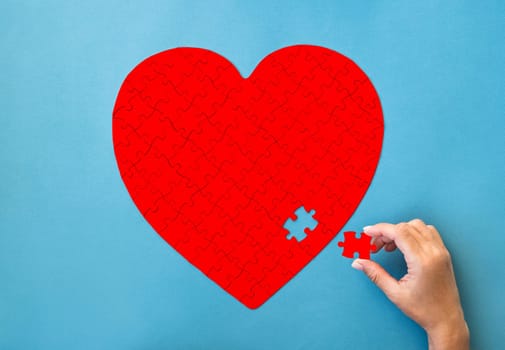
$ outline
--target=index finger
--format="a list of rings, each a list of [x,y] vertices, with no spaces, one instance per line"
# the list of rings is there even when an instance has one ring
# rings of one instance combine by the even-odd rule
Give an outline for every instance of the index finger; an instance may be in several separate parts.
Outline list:
[[[363,228],[363,232],[370,236],[374,237],[378,237],[383,236],[395,242],[396,245],[400,251],[406,255],[410,256],[417,253],[420,249],[420,245],[418,241],[415,236],[415,233],[411,231],[408,224],[400,224],[396,225],[388,223],[379,223],[371,226],[367,226]]]

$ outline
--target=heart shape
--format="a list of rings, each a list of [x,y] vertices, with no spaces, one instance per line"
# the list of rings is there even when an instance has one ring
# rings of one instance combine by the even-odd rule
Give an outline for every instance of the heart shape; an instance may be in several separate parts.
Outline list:
[[[332,240],[357,208],[373,177],[381,151],[384,126],[380,102],[372,83],[361,69],[348,58],[327,48],[307,45],[297,45],[278,50],[265,57],[248,78],[242,78],[232,63],[212,51],[196,48],[176,48],[153,55],[142,62],[130,72],[121,86],[113,112],[113,143],[120,174],[135,204],[157,233],[192,264],[250,309],[260,306],[294,276]],[[284,224],[300,206],[315,211],[316,227],[302,240],[288,239]]]

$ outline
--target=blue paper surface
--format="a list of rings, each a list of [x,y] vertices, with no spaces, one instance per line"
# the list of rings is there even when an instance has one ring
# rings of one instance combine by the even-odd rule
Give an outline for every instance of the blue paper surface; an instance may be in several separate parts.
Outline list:
[[[401,313],[361,273],[350,268],[350,260],[343,258],[336,243],[341,235],[288,284],[259,309],[252,312],[232,298],[183,259],[156,234],[138,212],[121,181],[114,158],[111,136],[111,111],[120,85],[127,73],[143,59],[159,51],[178,46],[205,47],[230,59],[244,75],[248,75],[265,55],[284,46],[303,43],[325,46],[352,58],[370,77],[381,98],[385,122],[384,148],[372,186],[344,230],[359,231],[361,227],[380,221],[399,222],[418,217],[438,227],[453,257],[462,300],[476,349],[499,349],[505,341],[504,260],[505,234],[505,117],[505,3],[501,1],[460,2],[326,1],[138,1],[1,1],[0,6],[0,226],[0,349],[426,349],[425,333]],[[404,272],[400,253],[381,253],[376,258],[398,277]]]

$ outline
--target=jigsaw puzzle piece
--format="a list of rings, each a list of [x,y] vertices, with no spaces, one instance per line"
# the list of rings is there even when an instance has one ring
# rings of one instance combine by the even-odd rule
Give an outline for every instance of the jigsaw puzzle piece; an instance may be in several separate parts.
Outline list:
[[[338,246],[344,248],[342,255],[349,258],[354,258],[354,254],[358,252],[358,257],[362,259],[370,259],[370,251],[376,249],[375,245],[371,245],[371,237],[362,232],[359,238],[356,237],[356,232],[349,231],[344,233],[344,242],[338,242]]]

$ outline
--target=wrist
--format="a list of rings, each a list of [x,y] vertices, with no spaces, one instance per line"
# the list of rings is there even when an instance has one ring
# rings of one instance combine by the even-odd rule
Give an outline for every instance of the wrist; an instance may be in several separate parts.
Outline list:
[[[443,323],[432,329],[426,329],[427,332],[430,350],[469,350],[469,329],[463,317]]]

